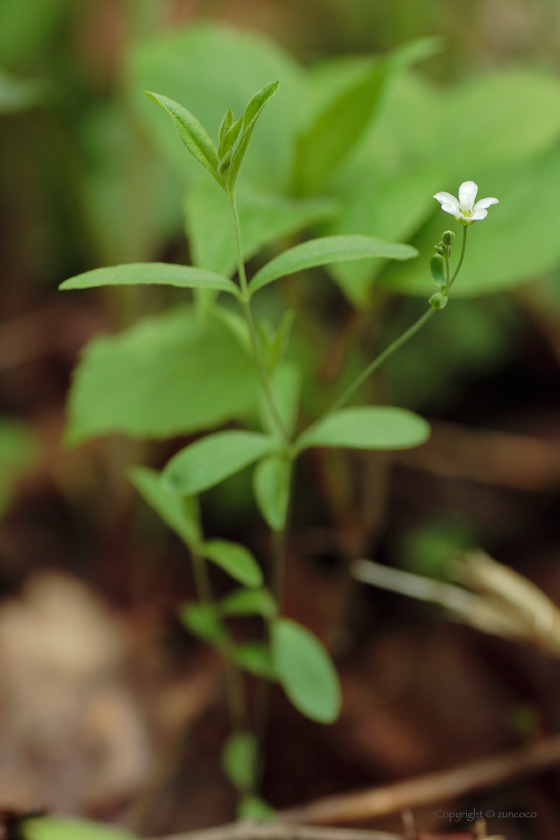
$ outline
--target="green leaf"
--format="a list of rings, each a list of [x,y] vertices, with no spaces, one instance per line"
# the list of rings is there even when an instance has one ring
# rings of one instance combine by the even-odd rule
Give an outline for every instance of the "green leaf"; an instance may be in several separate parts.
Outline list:
[[[281,531],[286,522],[290,490],[291,474],[291,465],[286,459],[279,456],[273,456],[259,462],[254,472],[253,479],[253,484],[255,496],[258,506],[265,520],[273,530]]]
[[[232,648],[228,653],[229,658],[239,667],[256,676],[265,679],[273,681],[277,679],[276,673],[270,648],[266,643],[246,643]]]
[[[247,587],[256,588],[262,586],[263,580],[263,574],[256,560],[250,551],[244,546],[237,543],[221,540],[213,540],[205,543],[202,549],[204,556],[219,566],[232,577]]]
[[[91,270],[66,280],[58,288],[62,290],[79,289],[113,285],[162,284],[188,288],[211,289],[228,292],[239,297],[238,287],[228,278],[219,274],[199,268],[163,263],[134,263],[111,267],[105,267]]]
[[[247,105],[244,114],[240,133],[232,153],[231,165],[227,174],[227,185],[230,193],[234,191],[239,172],[249,145],[254,130],[258,119],[264,107],[269,100],[276,92],[279,85],[279,81],[275,81],[264,86],[250,101]]]
[[[368,127],[378,119],[382,100],[389,83],[408,66],[438,52],[441,42],[437,39],[432,38],[414,41],[375,61],[365,63],[352,57],[350,64],[347,60],[330,62],[332,67],[320,68],[313,81],[316,89],[319,80],[321,106],[315,113],[311,124],[299,138],[294,170],[294,180],[297,192],[310,193],[316,190],[331,174],[337,170],[362,139]]]
[[[164,109],[172,118],[180,138],[187,149],[193,156],[197,160],[210,172],[220,185],[224,185],[218,173],[218,157],[216,149],[212,141],[201,124],[186,108],[165,96],[147,91],[147,95]]]
[[[225,179],[228,170],[230,166],[233,152],[233,148],[239,136],[243,122],[243,118],[239,118],[231,127],[221,140],[218,153],[220,160],[218,170],[221,176]]]
[[[408,448],[420,445],[428,439],[430,432],[430,426],[424,419],[410,411],[405,409],[382,406],[363,406],[343,409],[328,416],[308,432],[304,432],[297,442],[298,449],[307,448],[313,446],[384,450]]]
[[[117,336],[98,336],[88,345],[75,371],[68,407],[69,415],[68,440],[75,444],[100,434],[123,432],[135,437],[169,437],[217,426],[229,420],[247,415],[256,404],[260,386],[253,362],[221,320],[210,315],[201,323],[192,307],[182,306],[141,322]]]
[[[273,661],[280,681],[287,695],[295,707],[306,716],[321,723],[332,723],[338,718],[341,705],[341,694],[336,670],[328,653],[317,637],[306,628],[292,620],[280,617],[271,624]]]
[[[245,793],[255,788],[258,756],[258,745],[255,735],[249,731],[235,731],[227,740],[222,752],[222,769],[229,780],[238,791]]]
[[[276,813],[272,807],[262,798],[258,796],[249,794],[240,799],[237,810],[237,816],[238,820],[248,820],[260,822],[266,822],[276,820]]]
[[[245,178],[237,188],[237,205],[243,237],[244,261],[248,260],[260,251],[263,247],[319,222],[331,219],[336,211],[336,202],[330,199],[317,199],[293,200],[261,191],[245,184]],[[198,178],[187,192],[184,205],[188,238],[191,244],[193,261],[196,265],[230,276],[236,270],[237,262],[235,233],[231,220],[231,208],[224,193],[209,178]]]
[[[195,442],[182,450],[169,461],[163,472],[164,481],[175,491],[187,495],[198,493],[219,483],[270,452],[276,445],[274,438],[262,434],[243,431],[226,431],[217,433]]]
[[[133,485],[146,502],[158,513],[161,518],[183,541],[191,549],[198,549],[202,541],[202,536],[200,532],[198,507],[195,499],[181,496],[171,492],[164,487],[161,478],[161,474],[147,467],[137,466],[130,470],[129,477]]]
[[[386,242],[377,238],[358,235],[330,236],[307,241],[286,251],[271,261],[256,274],[249,285],[251,294],[280,277],[312,267],[340,261],[362,259],[370,257],[380,257],[399,260],[407,260],[418,255],[418,251],[409,245]]]
[[[277,605],[274,598],[268,589],[243,589],[236,590],[224,598],[219,603],[219,608],[221,613],[226,616],[260,615],[264,618],[269,619],[273,618],[277,612]]]
[[[370,121],[379,102],[381,94],[389,77],[389,65],[385,62],[377,62],[370,66],[361,78],[341,93],[320,112],[310,127],[300,136],[297,146],[294,175],[297,192],[310,193],[320,188],[326,179],[341,163],[360,138]]]
[[[27,818],[23,820],[20,829],[22,837],[26,840],[132,840],[135,836],[126,830],[101,823],[68,817],[52,816]]]
[[[221,623],[221,619],[218,611],[215,605],[204,603],[189,603],[181,606],[179,610],[179,617],[181,621],[190,632],[198,638],[214,647],[221,649],[229,643],[228,636]]]
[[[224,138],[226,136],[234,121],[233,113],[230,108],[225,114],[219,129],[219,139],[221,144]],[[221,145],[220,146],[219,157],[222,157]]]

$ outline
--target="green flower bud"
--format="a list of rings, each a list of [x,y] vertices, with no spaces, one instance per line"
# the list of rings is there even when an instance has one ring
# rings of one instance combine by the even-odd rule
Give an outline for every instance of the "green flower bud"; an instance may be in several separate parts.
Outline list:
[[[442,244],[448,247],[452,246],[455,240],[455,235],[453,231],[447,230],[442,235]]]
[[[446,282],[445,278],[444,259],[442,255],[436,255],[431,259],[430,266],[432,278],[437,285],[441,288],[445,287]]]
[[[431,305],[433,309],[439,310],[445,308],[448,302],[448,298],[440,292],[433,295],[429,300],[429,304]]]

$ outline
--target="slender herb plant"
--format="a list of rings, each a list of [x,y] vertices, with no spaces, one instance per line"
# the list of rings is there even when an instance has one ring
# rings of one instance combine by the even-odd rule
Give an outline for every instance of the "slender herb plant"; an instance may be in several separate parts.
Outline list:
[[[365,380],[417,333],[446,304],[465,257],[468,227],[487,216],[487,208],[498,201],[491,197],[475,203],[477,187],[472,181],[461,184],[458,200],[448,193],[437,193],[435,199],[464,226],[460,258],[453,275],[449,266],[455,234],[445,230],[431,261],[431,274],[438,287],[423,315],[364,368],[318,419],[296,434],[298,403],[297,388],[282,359],[289,329],[289,316],[267,337],[256,323],[252,308],[253,295],[282,277],[319,265],[373,257],[406,260],[418,255],[413,247],[360,235],[322,237],[294,246],[266,264],[248,281],[236,195],[239,174],[259,117],[279,85],[275,82],[265,86],[252,98],[238,120],[229,110],[221,122],[217,148],[196,118],[181,105],[157,93],[147,94],[171,116],[183,144],[227,194],[236,241],[238,285],[226,276],[200,268],[154,263],[125,265],[86,272],[61,284],[64,290],[110,285],[158,283],[231,295],[239,306],[240,316],[229,315],[238,338],[249,351],[258,375],[262,399],[261,431],[238,429],[214,432],[186,446],[171,459],[161,474],[146,467],[135,467],[130,477],[140,493],[190,549],[198,601],[182,606],[181,618],[189,629],[221,654],[225,666],[232,730],[223,750],[223,769],[239,793],[239,816],[263,819],[270,815],[270,808],[259,795],[266,714],[264,699],[257,710],[248,709],[244,673],[248,672],[267,682],[278,681],[298,711],[325,725],[337,719],[341,704],[340,686],[332,659],[318,638],[304,626],[282,615],[286,536],[297,459],[310,447],[342,447],[358,449],[397,449],[421,445],[430,434],[427,422],[409,410],[384,406],[346,406]],[[253,484],[256,502],[272,533],[272,565],[268,587],[254,555],[245,546],[221,539],[205,540],[197,495],[254,463]],[[237,643],[230,629],[229,620],[241,615],[261,615],[266,631],[260,643]],[[218,601],[213,594],[207,564],[217,564],[241,586]]]

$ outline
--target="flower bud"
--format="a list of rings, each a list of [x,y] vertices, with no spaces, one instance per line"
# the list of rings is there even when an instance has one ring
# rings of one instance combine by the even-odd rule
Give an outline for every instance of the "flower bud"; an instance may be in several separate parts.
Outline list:
[[[440,288],[444,288],[446,284],[444,264],[444,258],[440,255],[436,255],[431,259],[430,266],[431,272],[433,280]]]
[[[442,235],[442,243],[447,247],[452,246],[455,240],[455,235],[453,231],[447,230]]]
[[[440,292],[438,292],[429,299],[429,303],[433,309],[438,310],[443,309],[447,305],[448,299],[445,295]]]

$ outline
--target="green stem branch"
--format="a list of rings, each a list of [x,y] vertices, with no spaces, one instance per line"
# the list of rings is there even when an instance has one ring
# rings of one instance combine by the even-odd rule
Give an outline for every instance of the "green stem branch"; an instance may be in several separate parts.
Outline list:
[[[468,226],[463,226],[463,235],[461,252],[458,264],[453,275],[449,284],[449,288],[453,284],[462,266],[466,250]]]
[[[436,310],[430,307],[413,325],[394,341],[383,351],[360,373],[340,396],[333,402],[329,408],[302,433],[295,444],[296,454],[301,451],[309,434],[329,415],[344,406],[346,403],[365,380],[399,349],[413,337],[431,318]]]
[[[269,405],[273,420],[284,445],[287,455],[293,458],[293,446],[281,416],[273,394],[269,377],[263,360],[256,329],[247,292],[247,281],[243,257],[240,225],[235,196],[230,196],[230,202],[233,216],[236,239],[238,270],[244,315],[248,326],[255,361],[265,397]]]

